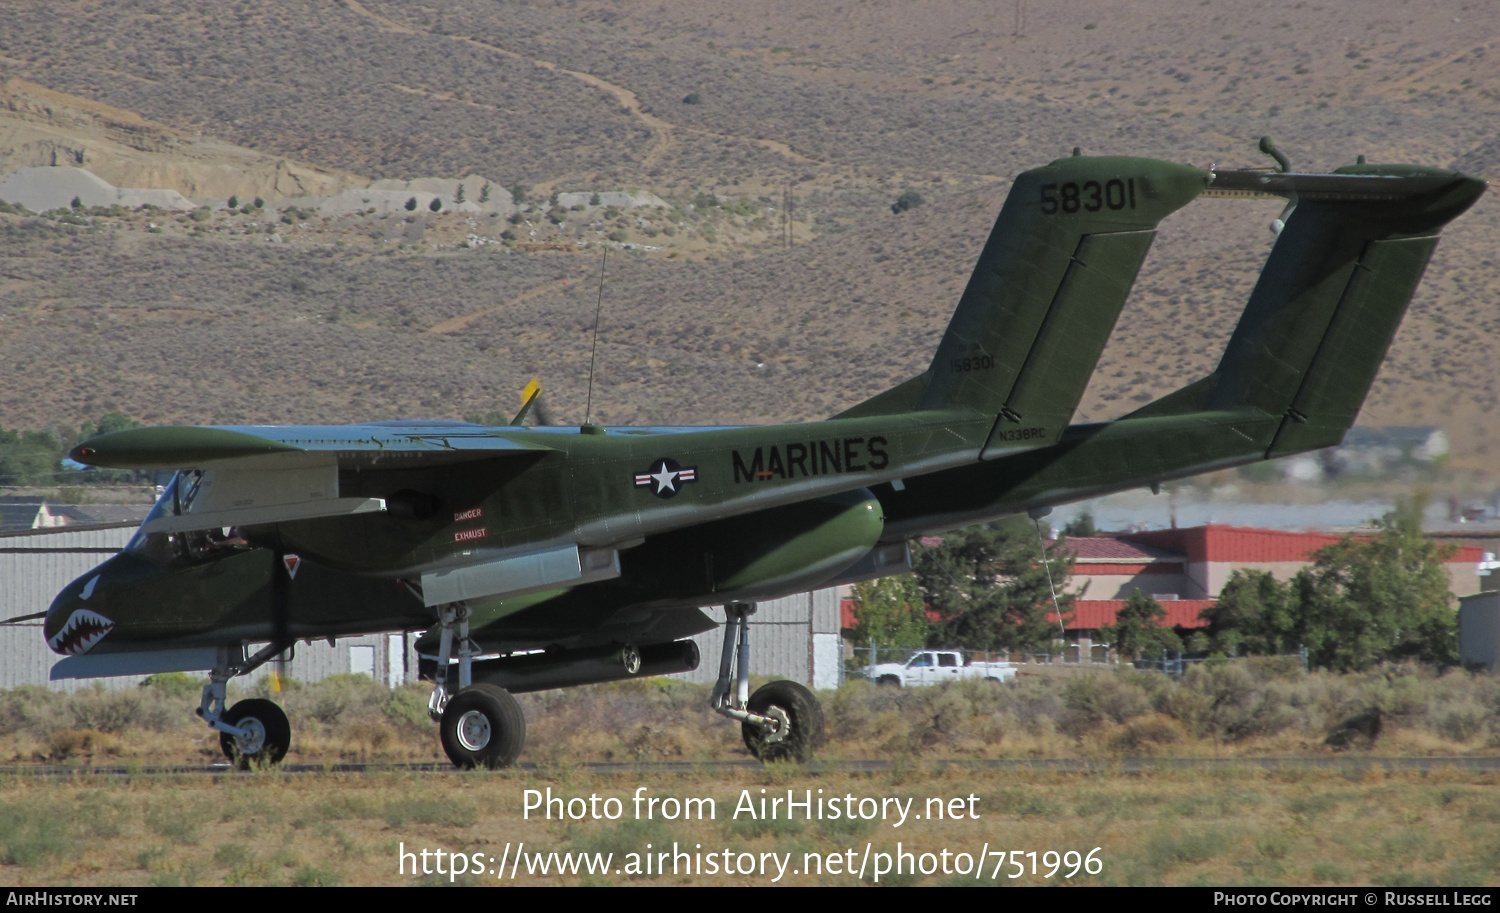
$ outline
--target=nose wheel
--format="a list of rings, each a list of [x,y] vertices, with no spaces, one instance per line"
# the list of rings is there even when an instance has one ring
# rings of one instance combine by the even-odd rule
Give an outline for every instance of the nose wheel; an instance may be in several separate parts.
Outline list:
[[[289,749],[291,729],[287,717],[280,707],[266,699],[248,699],[236,703],[222,715],[222,721],[240,730],[239,734],[220,732],[221,748],[226,756],[242,770],[279,763]]]

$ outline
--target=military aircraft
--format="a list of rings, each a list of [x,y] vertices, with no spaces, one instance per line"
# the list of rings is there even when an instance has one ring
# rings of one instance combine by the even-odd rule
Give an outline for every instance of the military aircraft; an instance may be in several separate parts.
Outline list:
[[[1138,157],[1073,155],[1017,176],[928,371],[822,422],[754,427],[539,427],[478,425],[434,420],[305,427],[163,427],[118,431],[83,442],[69,456],[84,465],[177,472],[129,546],[61,591],[47,614],[43,633],[59,660],[53,678],[207,670],[199,713],[239,763],[279,761],[291,742],[287,716],[270,700],[246,699],[226,708],[226,684],[306,640],[416,629],[445,753],[459,767],[511,765],[524,746],[525,721],[513,693],[693,670],[700,659],[690,636],[715,626],[701,607],[724,604],[728,615],[712,708],[741,723],[745,744],[760,760],[807,759],[822,738],[823,712],[808,688],[777,680],[749,694],[750,618],[756,601],[909,570],[908,540],[920,535],[1338,443],[1353,422],[1444,227],[1484,191],[1483,181],[1439,169],[1359,163],[1322,174],[1206,170]],[[1202,195],[1285,198],[1277,239],[1216,371],[1115,421],[1069,424],[1162,219]]]

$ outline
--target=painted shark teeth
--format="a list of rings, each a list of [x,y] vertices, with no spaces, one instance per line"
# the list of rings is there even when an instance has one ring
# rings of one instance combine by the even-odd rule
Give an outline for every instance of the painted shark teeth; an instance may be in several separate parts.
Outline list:
[[[55,652],[68,655],[80,655],[86,653],[109,633],[115,625],[113,621],[91,610],[81,609],[74,611],[63,628],[48,641],[49,645]]]

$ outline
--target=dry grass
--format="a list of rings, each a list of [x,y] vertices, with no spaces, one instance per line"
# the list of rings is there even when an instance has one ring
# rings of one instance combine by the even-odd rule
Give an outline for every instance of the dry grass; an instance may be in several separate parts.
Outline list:
[[[1305,674],[1293,664],[1272,660],[1194,667],[1180,683],[1155,673],[1105,670],[1062,679],[1022,678],[1002,686],[976,681],[919,689],[879,688],[858,680],[822,697],[828,724],[822,758],[891,760],[1085,758],[1105,761],[1129,757],[1211,757],[1444,756],[1493,753],[1500,745],[1500,680],[1456,671],[1443,675],[1418,667],[1390,667],[1359,675]],[[737,728],[707,711],[707,688],[665,679],[650,679],[519,696],[528,721],[528,747],[520,759],[548,769],[590,761],[715,761],[748,759]],[[0,694],[0,763],[137,764],[198,764],[222,761],[217,737],[191,716],[197,691],[189,686],[177,692],[156,688],[59,694],[28,687]],[[428,686],[414,685],[392,691],[361,676],[345,675],[274,695],[294,724],[289,763],[442,761],[434,727],[425,714]]]
[[[1103,871],[1071,880],[1114,885],[1494,885],[1500,859],[1491,836],[1500,817],[1500,774],[1441,767],[1428,773],[1387,771],[1365,757],[1491,754],[1500,743],[1500,680],[1400,666],[1361,675],[1306,674],[1275,661],[1197,669],[1181,682],[1136,671],[902,690],[855,683],[822,696],[829,730],[822,759],[887,759],[886,773],[856,774],[783,766],[669,774],[647,768],[601,773],[581,763],[746,760],[736,726],[710,716],[703,687],[651,680],[522,696],[529,723],[528,771],[453,773],[145,775],[145,765],[218,761],[217,738],[190,720],[190,687],[61,695],[28,688],[0,694],[0,759],[14,765],[0,777],[0,877],[14,885],[326,885],[448,883],[448,877],[399,872],[398,847],[501,857],[524,842],[529,851],[613,853],[619,868],[629,853],[699,845],[705,852],[792,853],[799,869],[806,854],[880,853],[1000,850],[1099,852]],[[437,760],[434,729],[423,717],[424,688],[386,689],[355,675],[281,693],[295,725],[290,762]],[[755,802],[768,795],[913,798],[922,820],[890,821],[734,817],[743,789]],[[551,790],[559,799],[618,798],[623,804],[616,820],[523,818],[524,790]],[[1383,721],[1376,736],[1348,747],[1341,767],[1261,769],[1248,759],[1264,756],[1317,760],[1338,752],[1327,737],[1372,712]],[[713,820],[636,820],[631,798],[641,786],[646,796],[715,799]],[[522,866],[519,883],[762,884],[770,877],[714,875],[528,877]],[[1085,758],[1090,772],[936,767],[935,759]],[[1246,758],[1245,765],[1124,774],[1117,762],[1140,756]],[[972,797],[979,818],[926,820],[927,800]],[[975,883],[951,872],[884,874],[881,884]],[[782,882],[847,884],[857,877],[789,873]],[[75,765],[72,777],[29,773],[29,761]],[[462,874],[456,884],[506,883],[497,877]],[[1022,884],[1046,884],[1027,862]],[[124,766],[125,774],[90,773],[94,765]]]
[[[1443,769],[1428,774],[1294,769],[1124,774],[1104,768],[1090,773],[934,771],[916,763],[879,775],[821,774],[792,767],[716,774],[594,773],[561,767],[542,773],[185,776],[176,778],[79,776],[68,780],[8,776],[0,793],[0,872],[11,885],[307,885],[508,884],[510,878],[438,875],[429,856],[429,875],[399,872],[399,851],[479,854],[488,869],[523,842],[528,852],[613,853],[616,868],[630,864],[626,854],[699,847],[703,853],[790,853],[793,861],[781,883],[856,884],[858,876],[791,874],[808,856],[853,853],[856,867],[869,844],[872,860],[863,880],[873,883],[876,854],[941,852],[1022,851],[1098,851],[1102,872],[1067,879],[1029,872],[1012,882],[991,857],[978,884],[1221,885],[1495,885],[1500,856],[1491,838],[1500,816],[1496,775]],[[973,801],[978,819],[889,821],[734,817],[743,789],[756,802],[764,794],[914,799],[910,812],[925,814],[929,799]],[[523,864],[516,884],[766,884],[772,877],[709,874],[528,876]],[[561,798],[621,799],[619,821],[523,818],[524,791],[535,789]],[[640,786],[648,797],[715,799],[714,820],[635,820],[631,798]],[[939,870],[929,875],[886,872],[883,884],[975,884],[975,878]]]

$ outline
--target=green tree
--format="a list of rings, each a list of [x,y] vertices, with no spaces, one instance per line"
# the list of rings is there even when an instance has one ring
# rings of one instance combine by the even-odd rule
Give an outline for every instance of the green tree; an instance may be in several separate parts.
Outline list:
[[[1085,510],[1081,512],[1063,528],[1063,535],[1069,537],[1094,537],[1099,535],[1099,531],[1095,525],[1091,512]]]
[[[1290,654],[1306,641],[1307,631],[1296,584],[1279,582],[1268,572],[1236,569],[1220,592],[1215,604],[1203,610],[1199,616],[1207,622],[1208,650],[1229,655],[1267,655]]]
[[[854,584],[852,590],[856,623],[850,631],[850,637],[856,646],[863,647],[873,642],[877,647],[898,649],[919,647],[925,643],[930,627],[925,614],[921,591],[914,576],[904,574]]]
[[[96,422],[85,421],[80,427],[78,441],[84,441],[96,436],[117,431],[142,427],[140,422],[117,411],[112,411],[105,414]]]
[[[1346,537],[1315,552],[1311,565],[1285,585],[1262,572],[1237,571],[1222,590],[1215,606],[1204,611],[1211,648],[1227,653],[1286,654],[1306,645],[1309,663],[1336,671],[1359,671],[1381,662],[1411,659],[1448,665],[1458,661],[1456,621],[1445,563],[1454,549],[1428,541],[1421,533],[1422,498],[1400,502],[1395,511],[1384,518],[1375,537],[1361,540]]]
[[[407,211],[415,211],[417,207],[418,203],[415,197],[410,197],[404,206]]]
[[[1164,651],[1174,652],[1182,649],[1182,642],[1175,632],[1164,625],[1167,615],[1160,603],[1136,589],[1117,613],[1116,624],[1100,627],[1100,636],[1112,646],[1120,656],[1128,659],[1143,655],[1153,657]]]
[[[70,203],[71,208],[77,210],[83,208],[83,204],[80,196],[75,196]]]
[[[485,203],[489,201],[491,197],[491,185],[487,180],[481,187],[478,203]]]
[[[62,456],[62,445],[52,434],[41,431],[6,431],[0,428],[0,485],[40,486],[54,484]]]
[[[464,186],[460,183],[457,188],[454,199],[455,205],[465,202],[466,198]]]
[[[231,210],[237,209],[239,206],[239,201],[237,195],[232,195],[227,201],[227,208]]]
[[[1419,521],[1399,511],[1382,519],[1380,534],[1368,541],[1356,541],[1347,537],[1316,552],[1313,563],[1294,580],[1307,625],[1306,642],[1311,663],[1337,671],[1363,670],[1379,662],[1409,659],[1438,664],[1457,663],[1457,623],[1445,562],[1454,552],[1453,545],[1440,546],[1422,536]]]
[[[442,207],[441,199],[435,196],[429,205],[430,210],[435,213],[440,211]]]
[[[1022,518],[990,526],[969,528],[947,535],[941,545],[921,549],[913,562],[925,602],[940,617],[931,640],[942,645],[986,649],[1040,650],[1060,635],[1058,621],[1046,618],[1053,610],[1052,594],[1054,585],[1065,623],[1070,619],[1074,595],[1063,593],[1073,558],[1055,547],[1048,550],[1046,564],[1035,526]]]

